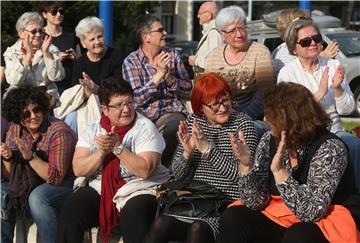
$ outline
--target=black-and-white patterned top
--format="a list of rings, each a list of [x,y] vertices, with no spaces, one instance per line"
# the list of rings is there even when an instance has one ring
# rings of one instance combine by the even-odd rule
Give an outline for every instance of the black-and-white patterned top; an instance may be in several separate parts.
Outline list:
[[[234,111],[230,116],[228,122],[220,127],[213,127],[207,124],[205,117],[198,118],[193,115],[189,116],[186,121],[189,131],[191,131],[194,118],[201,127],[208,140],[214,145],[206,158],[202,158],[202,154],[197,150],[195,150],[190,160],[185,160],[183,156],[183,148],[180,143],[177,149],[171,167],[173,173],[177,180],[186,177],[193,166],[194,169],[193,180],[198,180],[206,182],[223,191],[229,202],[239,199],[240,193],[238,188],[239,182],[239,163],[232,149],[229,134],[230,132],[234,133],[237,138],[240,130],[244,133],[245,139],[250,149],[252,159],[254,158],[257,144],[256,130],[253,122],[248,115]],[[201,220],[207,221],[212,228],[216,239],[218,238],[218,218],[202,218]]]
[[[347,157],[347,151],[345,145],[337,139],[327,139],[318,149],[311,160],[306,184],[301,184],[290,175],[285,181],[276,186],[284,202],[291,211],[301,220],[305,222],[311,222],[321,219],[326,213],[331,203],[339,183],[348,163]],[[252,172],[246,175],[240,175],[239,185],[240,195],[246,206],[253,209],[263,209],[268,203],[270,199],[269,185],[270,161],[269,156],[270,140],[271,134],[270,131],[264,134],[260,141],[257,149]],[[291,169],[289,154],[285,153],[283,159],[286,168],[290,173],[298,168],[300,164],[304,162],[306,156],[305,152],[308,146],[307,144],[297,149],[297,153],[298,165]]]

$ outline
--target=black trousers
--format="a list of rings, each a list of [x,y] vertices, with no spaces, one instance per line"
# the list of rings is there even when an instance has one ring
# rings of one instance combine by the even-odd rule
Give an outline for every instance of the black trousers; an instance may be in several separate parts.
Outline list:
[[[76,243],[83,242],[84,230],[99,226],[100,196],[95,189],[88,187],[84,187],[72,195],[64,205],[60,215],[57,242],[60,243]],[[137,243],[142,242],[155,216],[157,203],[155,196],[149,195],[138,195],[128,200],[121,212],[119,224],[121,234],[125,243]]]
[[[259,211],[252,210],[243,206],[234,206],[236,207],[231,207],[225,210],[220,219],[220,234],[221,242],[228,243],[248,243],[252,242],[257,243],[322,243],[329,243],[318,226],[314,223],[301,222],[295,224],[288,228],[282,227],[269,219]]]

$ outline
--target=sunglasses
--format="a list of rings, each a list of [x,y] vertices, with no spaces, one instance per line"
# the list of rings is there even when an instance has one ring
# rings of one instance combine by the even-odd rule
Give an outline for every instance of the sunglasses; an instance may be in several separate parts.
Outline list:
[[[304,48],[305,47],[309,47],[311,45],[312,41],[312,40],[317,44],[321,42],[322,42],[322,38],[321,34],[316,34],[318,35],[312,35],[314,36],[304,38],[299,40],[300,41],[295,43],[297,44],[301,44],[299,45]]]
[[[50,12],[52,16],[54,16],[58,13],[60,13],[62,16],[64,13],[64,9],[55,9],[48,11]]]
[[[31,117],[31,112],[35,114],[37,114],[41,112],[42,112],[41,108],[37,106],[38,107],[34,107],[32,110],[28,110],[24,111],[22,115],[22,119],[27,119]]]
[[[32,35],[36,35],[34,34],[39,33],[41,36],[44,32],[44,30],[42,29],[37,29],[29,30],[23,29],[26,31],[32,34]]]
[[[161,33],[165,32],[165,28],[163,27],[159,28],[158,29],[149,31],[148,33],[157,32]]]

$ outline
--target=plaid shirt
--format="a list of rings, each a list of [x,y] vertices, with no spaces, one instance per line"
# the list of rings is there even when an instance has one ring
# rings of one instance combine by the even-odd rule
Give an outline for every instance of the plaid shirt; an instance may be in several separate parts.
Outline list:
[[[169,53],[172,57],[170,64],[170,71],[173,78],[173,84],[169,87],[164,79],[157,88],[152,81],[153,76],[157,72],[156,68],[150,65],[148,59],[144,54],[140,48],[136,51],[127,56],[123,63],[123,78],[129,82],[132,86],[137,107],[145,113],[150,120],[155,121],[162,115],[169,112],[183,112],[185,109],[180,99],[182,97],[189,97],[192,89],[192,83],[178,52],[172,48],[166,47],[161,50]]]
[[[72,167],[71,165],[74,151],[77,139],[75,135],[69,127],[62,121],[56,118],[49,116],[44,116],[44,120],[40,128],[40,135],[34,139],[28,130],[20,124],[12,123],[6,135],[6,142],[9,146],[11,150],[18,150],[15,141],[15,137],[20,137],[27,145],[31,147],[34,152],[36,150],[42,154],[41,158],[49,163],[48,170],[48,182],[52,184],[59,185],[67,173]],[[69,172],[69,174],[73,172]]]

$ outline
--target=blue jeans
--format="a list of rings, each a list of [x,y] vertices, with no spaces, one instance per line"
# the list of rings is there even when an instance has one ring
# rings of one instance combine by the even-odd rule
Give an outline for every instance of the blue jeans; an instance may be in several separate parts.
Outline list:
[[[46,183],[44,183],[36,187],[30,194],[28,200],[28,206],[32,217],[34,221],[37,226],[39,232],[44,243],[54,243],[56,239],[56,236],[58,224],[58,218],[60,210],[64,202],[72,193],[72,181],[66,181],[68,182],[63,182],[61,186],[56,186]],[[10,238],[12,239],[15,222],[15,220],[12,221],[8,220],[4,221],[6,233],[2,231],[2,238],[5,237],[5,239]],[[3,220],[1,221],[2,225],[3,225]],[[1,189],[3,190],[3,186]]]
[[[254,123],[257,135],[257,142],[259,142],[264,133],[270,130],[270,126],[265,122],[261,120],[255,120]]]
[[[76,111],[74,111],[65,116],[64,121],[74,132],[77,136],[77,120],[78,112]]]
[[[2,179],[1,182],[1,243],[12,243],[13,241],[15,224],[16,222],[16,213],[11,204],[8,193],[9,187],[9,182]]]
[[[336,132],[336,135],[343,140],[343,142],[347,145],[349,152],[349,157],[352,164],[354,170],[355,180],[359,193],[360,191],[360,139],[357,137],[347,132],[343,131],[338,131],[340,132]]]

